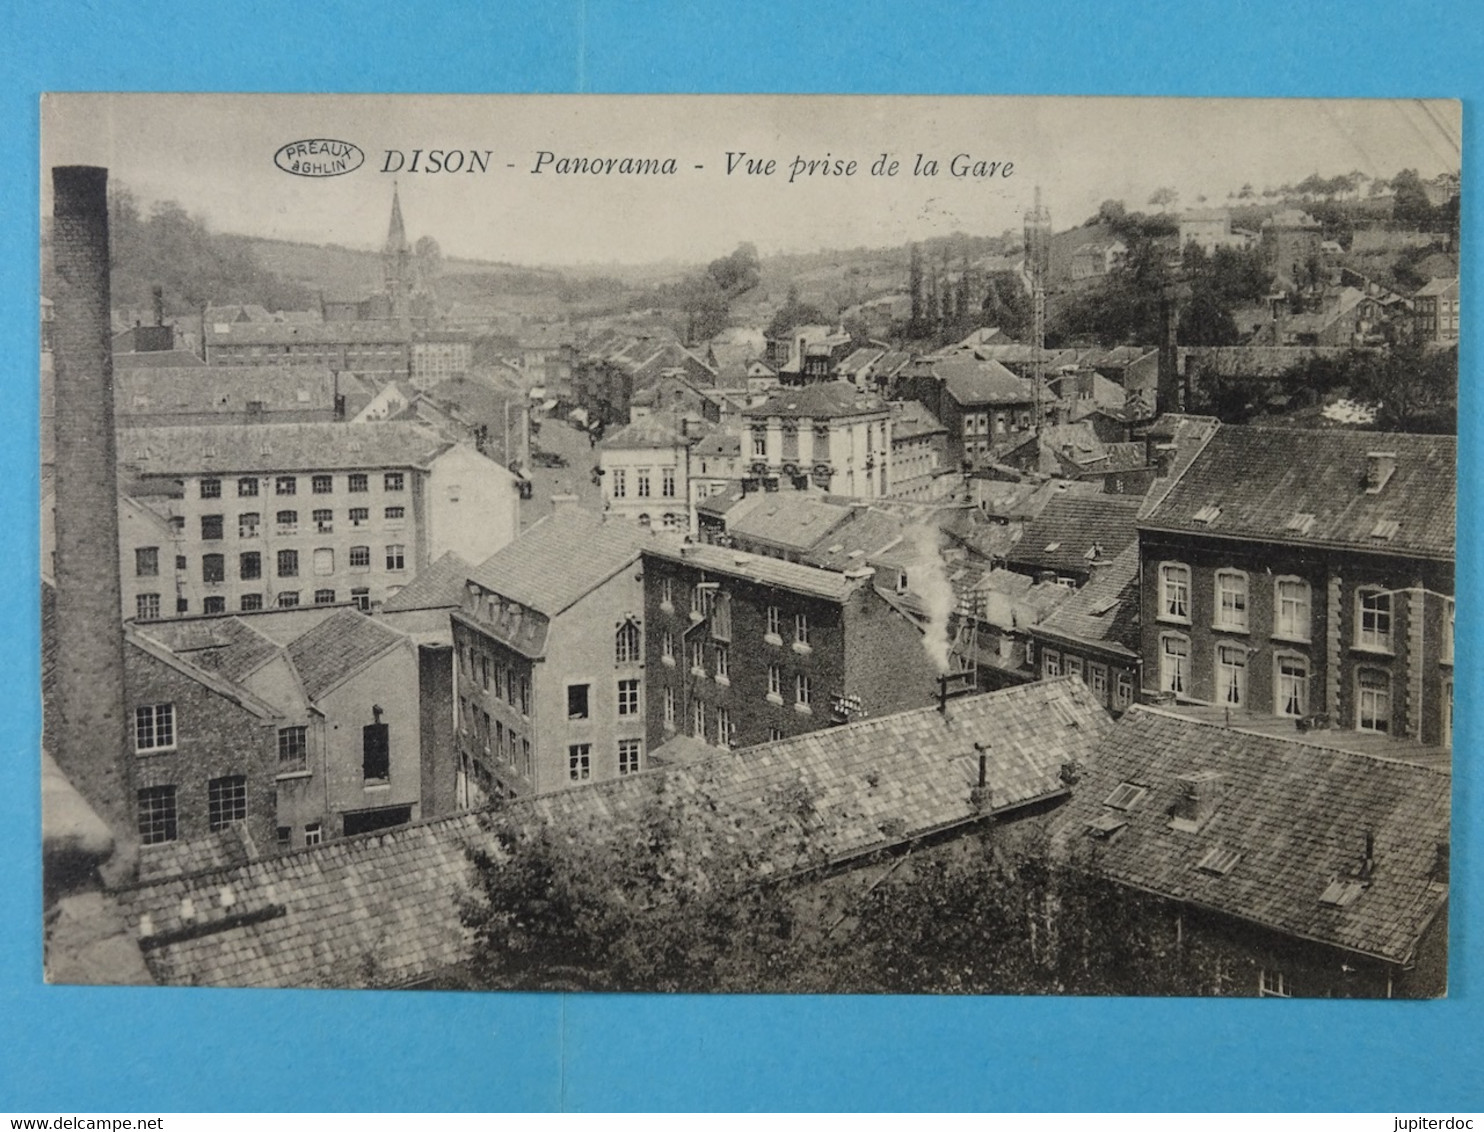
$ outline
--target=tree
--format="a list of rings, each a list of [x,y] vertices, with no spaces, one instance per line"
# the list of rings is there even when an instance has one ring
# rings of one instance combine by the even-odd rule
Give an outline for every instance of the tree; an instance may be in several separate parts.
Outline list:
[[[1391,180],[1391,187],[1394,193],[1393,220],[1397,224],[1409,226],[1419,230],[1428,230],[1433,224],[1433,210],[1418,174],[1414,169],[1404,169]]]
[[[730,255],[713,261],[708,265],[707,273],[716,284],[730,299],[756,286],[761,276],[760,260],[755,245],[743,242]]]
[[[424,235],[416,241],[414,252],[419,274],[424,281],[430,281],[442,274],[443,260],[440,246],[434,237]]]
[[[783,338],[796,326],[825,324],[826,320],[824,313],[816,306],[802,301],[796,286],[791,285],[788,290],[785,302],[776,313],[766,329],[767,336],[774,339]]]
[[[1163,211],[1171,211],[1179,200],[1179,193],[1171,187],[1160,187],[1153,192],[1147,202],[1150,206],[1155,207]]]

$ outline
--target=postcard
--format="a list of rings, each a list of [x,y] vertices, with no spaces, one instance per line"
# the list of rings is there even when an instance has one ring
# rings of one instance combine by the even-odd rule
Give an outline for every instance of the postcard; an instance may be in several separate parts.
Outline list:
[[[1459,296],[1460,104],[1446,101],[1071,98],[57,94],[42,110],[42,763],[46,976],[53,983],[359,988],[1431,998],[1447,993]]]

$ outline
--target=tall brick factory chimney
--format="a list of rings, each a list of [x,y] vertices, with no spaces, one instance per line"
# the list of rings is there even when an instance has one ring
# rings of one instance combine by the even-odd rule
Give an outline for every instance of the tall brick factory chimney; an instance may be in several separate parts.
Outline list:
[[[1179,371],[1177,341],[1178,313],[1178,293],[1175,285],[1171,284],[1162,288],[1159,304],[1159,339],[1157,359],[1156,415],[1181,411],[1181,385]]]
[[[116,831],[121,850],[134,841],[132,791],[125,706],[113,380],[111,356],[107,169],[78,166],[53,168],[55,295],[55,634],[56,656],[54,684],[56,731],[46,742],[64,773]],[[114,861],[131,857],[125,850]]]

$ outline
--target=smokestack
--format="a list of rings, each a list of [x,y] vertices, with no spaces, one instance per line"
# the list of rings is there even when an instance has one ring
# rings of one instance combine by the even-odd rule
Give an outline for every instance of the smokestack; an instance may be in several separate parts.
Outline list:
[[[1167,285],[1162,289],[1160,299],[1160,335],[1157,362],[1156,416],[1180,411],[1180,384],[1177,343],[1178,307],[1175,285]]]
[[[163,326],[165,317],[163,287],[155,284],[152,288],[152,306],[155,326]]]
[[[113,825],[122,844],[133,844],[133,795],[126,753],[129,735],[124,692],[114,399],[110,341],[109,243],[106,168],[54,167],[54,256],[58,287],[55,300],[55,442],[56,714],[59,730],[47,740],[57,762],[80,791]]]

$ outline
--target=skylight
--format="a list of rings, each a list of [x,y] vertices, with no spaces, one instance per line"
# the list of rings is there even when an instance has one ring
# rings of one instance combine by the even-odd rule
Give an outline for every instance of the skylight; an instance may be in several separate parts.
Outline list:
[[[1218,518],[1221,513],[1221,508],[1213,503],[1198,510],[1193,517],[1196,522],[1208,525],[1212,523]]]
[[[1106,813],[1087,823],[1087,828],[1090,835],[1102,839],[1108,839],[1128,824],[1127,819],[1117,814]]]
[[[1048,553],[1056,551],[1060,548],[1061,545],[1060,541],[1053,541],[1045,546],[1044,551]]]
[[[1211,849],[1195,867],[1200,871],[1217,876],[1226,876],[1231,872],[1242,856],[1240,852],[1217,846]]]
[[[1321,904],[1342,908],[1350,905],[1364,892],[1366,885],[1359,880],[1335,879],[1330,882],[1318,899]]]
[[[1313,513],[1295,512],[1284,526],[1286,531],[1305,535],[1309,533],[1313,526],[1316,518]]]
[[[1379,520],[1370,532],[1370,537],[1380,540],[1389,541],[1399,532],[1400,523],[1396,520]]]
[[[1117,809],[1126,811],[1132,809],[1148,792],[1148,788],[1129,782],[1122,782],[1104,801],[1104,805]]]

